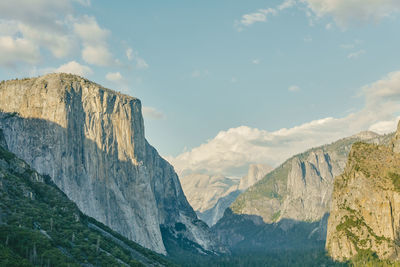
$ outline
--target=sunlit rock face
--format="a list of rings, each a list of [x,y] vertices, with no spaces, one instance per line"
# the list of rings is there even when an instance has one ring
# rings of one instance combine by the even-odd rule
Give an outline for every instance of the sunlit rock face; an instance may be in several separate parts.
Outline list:
[[[344,173],[336,178],[333,193],[328,228],[326,246],[329,254],[336,260],[343,261],[351,258],[361,252],[366,251],[374,252],[382,259],[400,260],[400,248],[399,244],[400,236],[400,166],[399,141],[400,130],[399,128],[389,146],[360,143],[353,145]]]
[[[272,170],[271,166],[264,164],[250,164],[247,175],[241,178],[232,178],[221,175],[212,175],[193,173],[180,178],[183,190],[189,202],[200,218],[207,223],[210,227],[216,224],[219,219],[223,216],[225,209],[229,207],[239,194],[263,178],[266,174]]]
[[[99,85],[77,76],[65,74],[50,74],[37,78],[1,82],[0,87],[0,126],[3,130],[9,149],[41,173],[51,176],[55,183],[82,211],[136,242],[159,253],[166,254],[160,227],[173,228],[177,221],[186,225],[185,231],[179,234],[198,244],[206,251],[219,251],[205,224],[198,221],[195,213],[185,198],[177,176],[172,166],[162,158],[152,146],[146,141],[140,100],[106,89]]]
[[[251,248],[255,251],[264,252],[270,249],[294,249],[315,248],[319,249],[324,247],[327,234],[328,217],[332,206],[337,205],[332,200],[332,196],[335,180],[345,169],[351,147],[356,143],[361,141],[373,144],[391,144],[392,134],[381,136],[371,132],[364,132],[320,147],[314,148],[291,157],[237,197],[230,207],[225,211],[224,216],[211,228],[217,237],[233,251]]]

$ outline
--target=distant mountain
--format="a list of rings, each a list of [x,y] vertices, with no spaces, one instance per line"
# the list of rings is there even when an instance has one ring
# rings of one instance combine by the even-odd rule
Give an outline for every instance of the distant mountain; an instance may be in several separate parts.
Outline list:
[[[127,239],[96,220],[83,214],[73,202],[69,200],[65,194],[56,187],[49,177],[40,175],[25,162],[7,150],[6,142],[0,129],[0,266],[150,266],[173,266],[165,258]]]
[[[357,135],[342,139],[331,144],[311,149],[303,153],[293,156],[237,197],[223,217],[211,230],[226,244],[234,250],[238,249],[245,244],[253,244],[253,250],[263,250],[279,241],[271,237],[287,236],[291,238],[294,234],[297,238],[295,243],[287,242],[286,248],[294,248],[293,244],[307,243],[310,247],[314,246],[320,247],[325,239],[328,214],[330,209],[334,177],[341,174],[345,167],[349,151],[355,142],[364,141],[371,143],[390,143],[392,135],[381,136],[371,132],[363,132]],[[246,226],[244,222],[250,218],[257,218],[257,227]],[[271,234],[272,229],[285,234]],[[265,240],[264,244],[256,240]]]
[[[231,178],[220,175],[211,175],[201,174],[193,173],[180,178],[181,184],[185,194],[189,202],[193,208],[197,212],[203,212],[210,209],[215,206],[219,198],[223,197],[227,195],[231,192],[237,189],[240,179]]]
[[[364,132],[357,135],[342,139],[331,144],[311,149],[303,153],[294,156],[268,174],[261,180],[252,186],[245,192],[239,196],[231,206],[233,212],[237,214],[260,215],[266,223],[270,223],[279,221],[284,218],[302,221],[318,221],[329,211],[334,177],[342,173],[346,164],[348,154],[351,148],[352,144],[358,141],[365,141],[377,143],[389,143],[391,136],[380,136],[371,132]]]
[[[226,208],[229,207],[239,194],[264,177],[268,172],[272,170],[271,166],[260,164],[253,164],[249,166],[248,174],[241,178],[231,178],[220,175],[190,174],[180,178],[183,190],[189,202],[196,212],[200,219],[206,222],[210,226],[214,225],[223,215]]]
[[[370,144],[360,142],[353,145],[344,173],[337,177],[335,181],[329,220],[326,247],[329,253],[334,259],[342,261],[357,257],[363,258],[367,255],[370,261],[375,253],[381,259],[400,261],[400,153],[400,123],[397,132],[389,146]],[[389,262],[379,266],[388,266],[393,264]]]
[[[146,141],[140,100],[108,89],[78,76],[66,74],[49,74],[41,77],[20,80],[4,81],[0,83],[0,126],[3,130],[9,149],[43,175],[49,175],[53,181],[79,208],[83,213],[94,218],[124,236],[147,248],[162,254],[168,254],[165,244],[166,238],[185,242],[185,247],[200,253],[211,254],[220,253],[225,251],[211,235],[206,224],[199,220],[183,194],[179,180],[172,166],[159,155],[156,150]]]

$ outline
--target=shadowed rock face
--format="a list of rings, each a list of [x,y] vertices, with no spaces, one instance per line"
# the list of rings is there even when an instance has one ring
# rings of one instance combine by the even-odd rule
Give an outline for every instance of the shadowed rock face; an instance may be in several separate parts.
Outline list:
[[[166,253],[160,228],[160,224],[167,228],[178,222],[186,224],[186,230],[182,233],[184,237],[198,244],[206,251],[218,251],[219,247],[213,241],[205,224],[198,221],[196,215],[183,194],[178,178],[171,165],[159,156],[156,150],[145,141],[144,126],[141,111],[141,104],[138,99],[109,90],[89,81],[76,76],[64,74],[50,74],[39,78],[2,82],[0,86],[0,126],[3,130],[10,151],[26,161],[42,174],[50,175],[56,184],[83,212],[142,245],[160,253]]]
[[[363,251],[370,251],[375,253],[382,259],[400,260],[400,248],[399,243],[400,235],[400,158],[398,142],[400,133],[399,127],[389,147],[388,146],[359,143],[353,145],[344,173],[336,178],[332,199],[331,214],[329,218],[326,246],[329,254],[336,260],[346,260]]]
[[[277,223],[269,224],[264,222],[260,216],[254,215],[235,214],[228,208],[225,212],[224,216],[211,228],[214,233],[219,239],[223,243],[236,253],[240,252],[253,253],[260,252],[264,253],[285,250],[297,250],[318,249],[323,248],[326,234],[326,223],[328,215],[325,215],[319,222],[304,222],[288,219],[284,219]]]

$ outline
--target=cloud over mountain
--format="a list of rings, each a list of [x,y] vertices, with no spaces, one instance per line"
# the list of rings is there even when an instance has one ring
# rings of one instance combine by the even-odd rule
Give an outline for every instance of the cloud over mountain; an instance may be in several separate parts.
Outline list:
[[[329,117],[302,124],[288,129],[284,128],[274,131],[269,131],[243,126],[221,131],[212,139],[201,145],[174,157],[168,158],[178,172],[183,175],[194,172],[200,172],[212,174],[221,173],[228,175],[239,176],[244,174],[249,164],[256,163],[265,163],[275,166],[294,154],[299,153],[309,148],[332,142],[338,139],[352,135],[365,130],[371,130],[381,133],[394,132],[400,105],[400,70],[389,74],[377,82],[364,86],[361,93],[365,100],[365,105],[363,109],[340,118]]]

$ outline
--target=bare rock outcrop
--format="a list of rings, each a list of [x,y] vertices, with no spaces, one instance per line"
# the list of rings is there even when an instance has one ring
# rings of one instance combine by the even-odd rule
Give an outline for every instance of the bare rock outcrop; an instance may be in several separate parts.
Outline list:
[[[177,223],[184,223],[186,231],[179,234],[200,245],[204,251],[220,251],[220,248],[210,235],[207,226],[197,219],[196,215],[186,199],[177,176],[172,166],[162,158],[152,146],[146,141],[140,100],[108,89],[80,77],[66,74],[51,74],[36,78],[0,82],[0,126],[3,130],[9,149],[19,157],[23,159],[42,174],[49,175],[60,189],[85,213],[134,241],[159,253],[166,254],[160,226],[173,229]]]
[[[336,178],[335,182],[328,226],[326,246],[329,254],[336,260],[342,261],[347,260],[362,252],[375,253],[381,259],[400,260],[400,157],[398,151],[398,143],[400,131],[398,130],[390,146],[361,143],[354,144],[349,156],[345,172]]]

